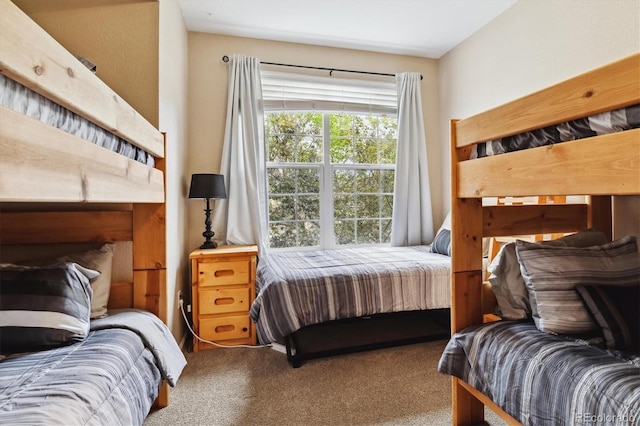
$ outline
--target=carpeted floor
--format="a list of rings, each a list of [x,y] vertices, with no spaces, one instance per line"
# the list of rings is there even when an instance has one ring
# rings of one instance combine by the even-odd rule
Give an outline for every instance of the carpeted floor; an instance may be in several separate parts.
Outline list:
[[[170,406],[150,413],[144,426],[163,425],[345,425],[451,425],[450,377],[437,373],[437,364],[446,341],[431,342],[312,360],[295,369],[290,366],[284,354],[268,348],[252,349],[245,348],[221,349],[187,354],[188,364],[176,387],[171,389]],[[487,413],[486,418],[491,425],[505,424],[492,413]]]

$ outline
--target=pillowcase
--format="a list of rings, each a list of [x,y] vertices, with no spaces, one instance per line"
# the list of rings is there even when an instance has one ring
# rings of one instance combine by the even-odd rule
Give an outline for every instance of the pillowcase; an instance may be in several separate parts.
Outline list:
[[[98,272],[87,269],[74,263],[64,263],[42,267],[32,267],[12,265],[0,268],[0,353],[10,353],[32,351],[49,348],[84,340],[88,334],[90,323],[91,279],[98,276]]]
[[[502,246],[488,268],[490,274],[489,281],[498,303],[498,315],[505,319],[518,320],[529,318],[532,314],[529,298],[529,292],[522,277],[518,260],[516,254],[516,244],[512,242]],[[586,247],[607,244],[607,237],[601,232],[593,229],[589,229],[554,240],[544,241],[536,243],[545,246]]]
[[[115,243],[107,243],[98,249],[92,249],[65,255],[52,259],[40,259],[23,262],[19,264],[27,265],[42,266],[50,264],[69,262],[76,263],[86,268],[100,272],[99,276],[90,283],[93,291],[93,296],[91,302],[91,319],[103,317],[107,315],[107,306],[109,298],[111,285],[113,255]]]
[[[441,226],[437,232],[435,237],[431,245],[430,252],[450,256],[451,256],[451,213],[449,212],[445,218]]]
[[[576,289],[577,285],[620,285],[624,286],[640,284],[640,257],[635,236],[627,236],[613,242],[598,246],[586,247],[558,247],[516,240],[516,252],[521,268],[521,272],[528,290],[534,322],[539,330],[555,334],[581,334],[599,330],[598,326],[593,320],[588,309],[584,304]]]
[[[611,349],[629,350],[640,354],[640,286],[586,286],[578,285],[576,289],[601,329],[605,340],[606,346]]]

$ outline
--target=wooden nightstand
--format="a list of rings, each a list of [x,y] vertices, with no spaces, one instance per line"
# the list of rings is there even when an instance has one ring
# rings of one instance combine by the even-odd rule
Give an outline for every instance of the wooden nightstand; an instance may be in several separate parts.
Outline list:
[[[245,344],[256,345],[255,326],[249,316],[249,311],[255,296],[255,281],[256,259],[258,251],[256,245],[241,246],[226,245],[213,249],[196,249],[190,255],[191,265],[193,330],[203,339],[226,345]],[[216,346],[194,339],[194,351],[217,348]]]

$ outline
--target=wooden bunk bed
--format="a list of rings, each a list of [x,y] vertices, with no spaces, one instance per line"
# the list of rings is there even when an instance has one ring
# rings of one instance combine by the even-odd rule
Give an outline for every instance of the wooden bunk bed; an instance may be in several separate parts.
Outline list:
[[[592,227],[602,231],[611,241],[612,231],[612,195],[640,195],[640,129],[634,129],[492,156],[470,159],[474,145],[612,110],[640,104],[640,54],[636,54],[464,120],[453,120],[451,125],[452,181],[452,334],[483,322],[482,237],[576,232]],[[460,378],[452,377],[453,424],[479,424],[483,422],[484,406],[491,408],[510,424],[527,423],[521,419],[514,419],[515,414],[506,412],[493,400]],[[529,196],[551,196],[584,195],[587,202],[583,204],[506,206],[483,206],[482,197]]]
[[[118,145],[141,150],[151,163],[129,158],[46,123],[40,119],[0,104],[0,243],[2,247],[13,245],[132,241],[133,282],[111,284],[108,309],[133,308],[150,312],[166,323],[166,273],[164,179],[164,135],[152,125],[70,53],[9,0],[0,0],[0,76],[10,84],[35,93],[30,97],[42,97],[65,110],[67,114],[86,119],[90,127],[113,135]],[[168,405],[168,387],[165,379],[157,384],[155,405],[161,407]]]

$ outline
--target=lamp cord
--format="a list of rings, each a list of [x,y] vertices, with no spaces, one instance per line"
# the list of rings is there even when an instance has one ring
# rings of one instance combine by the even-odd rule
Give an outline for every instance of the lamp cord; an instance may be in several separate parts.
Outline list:
[[[242,347],[247,348],[256,349],[268,347],[272,347],[272,344],[260,345],[242,345],[244,344],[236,345],[224,345],[211,341],[203,339],[197,335],[190,325],[185,313],[184,308],[184,302],[181,296],[179,300],[180,305],[180,309],[184,320],[189,330],[194,337],[200,341],[209,344],[222,348],[238,348]]]

